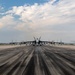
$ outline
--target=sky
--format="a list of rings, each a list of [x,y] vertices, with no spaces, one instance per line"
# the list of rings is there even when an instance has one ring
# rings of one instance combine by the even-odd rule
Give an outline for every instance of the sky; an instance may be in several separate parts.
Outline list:
[[[56,41],[71,42],[75,42],[75,0],[0,0],[0,42],[5,42],[18,41],[16,42],[20,41],[24,41],[33,40],[33,37],[37,37],[37,38],[41,37],[41,40]]]

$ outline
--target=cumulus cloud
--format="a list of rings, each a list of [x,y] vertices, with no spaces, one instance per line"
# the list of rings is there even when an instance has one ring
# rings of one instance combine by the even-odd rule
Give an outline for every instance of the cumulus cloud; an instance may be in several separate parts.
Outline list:
[[[0,28],[4,27],[5,26],[11,27],[11,28],[22,31],[26,31],[29,32],[29,31],[34,34],[39,33],[39,31],[41,35],[44,31],[44,33],[47,32],[45,33],[49,32],[47,33],[54,32],[58,31],[53,29],[54,26],[59,26],[57,27],[62,26],[64,26],[65,28],[66,24],[68,28],[68,25],[73,26],[75,23],[75,0],[49,0],[49,1],[43,4],[40,4],[36,3],[32,5],[15,6],[13,6],[10,10],[6,11],[4,16],[0,18]],[[40,29],[41,30],[43,31],[40,32]],[[59,32],[61,33],[60,30]],[[64,29],[63,30],[64,32]]]
[[[13,26],[14,26],[15,22],[14,17],[10,15],[6,15],[0,18],[0,28],[7,27],[7,28]]]
[[[23,21],[23,23],[24,23],[30,27],[32,28],[36,28],[40,26],[43,26],[41,27],[45,26],[50,25],[48,26],[52,25],[63,24],[68,23],[74,21],[73,19],[75,18],[75,9],[74,11],[75,7],[75,0],[70,1],[72,0],[61,0],[56,4],[52,4],[57,0],[53,0],[46,3],[42,4],[40,4],[40,5],[36,3],[33,5],[28,5],[20,6],[16,7],[18,6],[11,7],[13,8],[5,13],[19,16],[19,20]]]

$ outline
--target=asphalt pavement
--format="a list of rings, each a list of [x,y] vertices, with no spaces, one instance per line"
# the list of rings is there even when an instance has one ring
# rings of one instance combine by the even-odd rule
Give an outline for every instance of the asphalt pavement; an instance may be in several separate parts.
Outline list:
[[[25,46],[13,48],[8,49],[0,50],[0,75],[75,75],[75,50],[71,49],[55,47],[53,46],[54,47],[50,46],[45,46],[46,45],[42,46]]]

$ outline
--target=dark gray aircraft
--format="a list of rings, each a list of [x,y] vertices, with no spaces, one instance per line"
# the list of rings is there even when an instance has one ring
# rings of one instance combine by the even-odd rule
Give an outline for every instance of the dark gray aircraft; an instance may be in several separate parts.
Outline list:
[[[33,41],[29,41],[23,42],[25,41],[21,42],[12,42],[8,44],[15,44],[13,45],[18,44],[22,45],[23,44],[36,46],[40,46],[48,44],[53,44],[58,43],[59,44],[63,44],[65,43],[51,41],[43,41],[42,42],[41,37],[37,38],[35,38],[35,36]]]
[[[63,42],[59,42],[49,41],[41,41],[41,37],[37,38],[34,37],[34,41],[32,41],[32,45],[35,46],[40,46],[48,44],[57,44],[55,43],[60,44],[65,44]]]
[[[32,45],[35,46],[41,45],[40,46],[42,45],[40,40],[41,38],[42,37],[38,38],[35,38],[34,36],[34,41],[32,41]]]

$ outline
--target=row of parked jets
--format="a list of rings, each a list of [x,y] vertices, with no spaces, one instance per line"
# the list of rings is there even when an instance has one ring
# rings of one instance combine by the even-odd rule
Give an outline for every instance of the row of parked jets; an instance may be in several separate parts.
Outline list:
[[[32,41],[20,42],[18,44],[21,44],[19,45],[24,44],[29,45],[27,44],[31,45],[36,46],[41,46],[45,44],[57,44],[55,43],[61,44],[65,44],[63,42],[59,42],[49,41],[41,41],[41,37],[37,38],[34,37],[34,40]],[[16,42],[12,42],[9,44],[16,44],[18,43]]]

